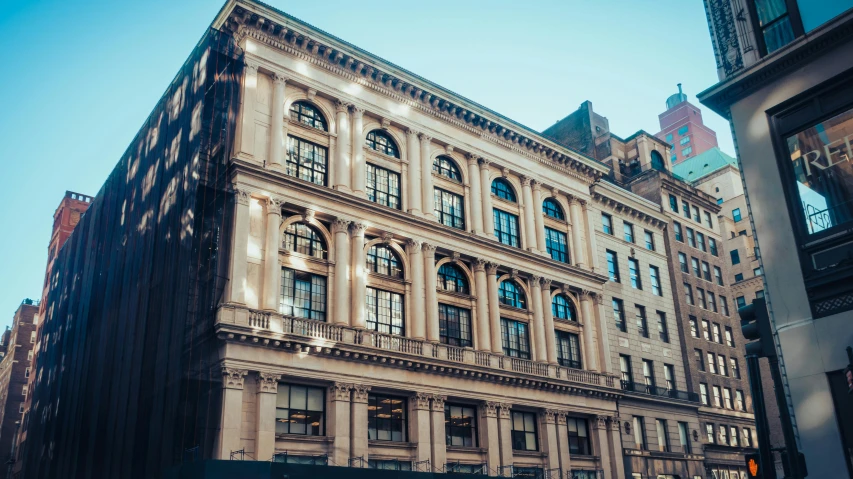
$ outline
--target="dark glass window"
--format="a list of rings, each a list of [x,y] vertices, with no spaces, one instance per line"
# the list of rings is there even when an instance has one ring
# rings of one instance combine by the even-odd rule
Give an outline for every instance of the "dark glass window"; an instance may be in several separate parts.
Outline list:
[[[517,284],[510,280],[505,280],[500,283],[499,288],[499,299],[500,303],[509,306],[522,309],[526,309],[526,297]]]
[[[291,223],[285,230],[283,245],[285,250],[323,259],[327,258],[327,251],[326,246],[320,236],[316,233],[312,227],[304,223]]]
[[[459,169],[454,161],[448,157],[444,156],[438,156],[433,163],[433,172],[445,177],[453,181],[461,183],[462,181],[462,177]]]
[[[459,347],[469,347],[473,345],[472,340],[470,310],[444,304],[438,304],[439,315],[440,337],[441,343]]]
[[[603,232],[607,234],[613,235],[612,221],[612,217],[609,215],[602,213],[602,222]]]
[[[527,324],[522,322],[501,318],[502,347],[505,355],[525,359],[530,359],[530,355],[529,338]]]
[[[670,448],[668,436],[667,425],[666,421],[662,419],[656,419],[656,428],[658,439],[658,447],[660,452],[669,452]]]
[[[513,450],[530,451],[538,451],[537,431],[536,414],[529,412],[511,411],[512,423],[512,429],[511,433]]]
[[[616,282],[620,282],[620,277],[619,273],[618,264],[617,254],[613,251],[607,250],[606,253],[608,267],[609,277],[610,281]]]
[[[655,250],[654,236],[652,232],[645,230],[644,233],[645,240],[645,244],[647,249],[653,251]]]
[[[569,440],[569,451],[571,455],[591,455],[592,451],[590,444],[589,430],[587,420],[582,418],[568,417],[566,418]]]
[[[711,278],[710,267],[708,263],[703,261],[702,264],[702,277],[707,281],[711,281]]]
[[[400,442],[405,442],[407,438],[406,420],[407,418],[406,410],[407,408],[406,399],[397,397],[374,394],[370,394],[368,400],[368,440],[376,440]]]
[[[730,347],[734,347],[732,328],[726,325],[725,330],[725,334],[726,344]]]
[[[624,240],[631,243],[634,243],[634,236],[633,225],[629,223],[625,222],[623,222],[623,228]]]
[[[691,336],[695,338],[699,338],[698,326],[696,317],[692,316],[689,317],[689,322],[691,334]]]
[[[670,207],[673,212],[678,212],[678,204],[677,199],[674,195],[670,194],[669,199]]]
[[[681,271],[685,273],[689,273],[689,269],[687,263],[687,256],[683,253],[679,252],[678,255],[680,266]]]
[[[400,175],[391,171],[371,164],[367,164],[366,169],[366,184],[367,196],[369,200],[382,205],[397,209],[401,209],[400,192]]]
[[[716,280],[717,285],[723,286],[724,285],[722,275],[721,269],[717,266],[713,266],[714,271],[714,275]]]
[[[696,244],[694,232],[691,228],[686,228],[687,236],[687,241],[688,245],[694,248],[696,248]]]
[[[642,282],[641,277],[639,271],[639,263],[636,259],[630,258],[628,259],[629,267],[629,272],[631,285],[633,288],[642,290]]]
[[[641,450],[647,449],[646,435],[644,417],[634,416],[633,419],[633,423],[635,448]]]
[[[718,256],[718,252],[717,245],[715,239],[709,237],[708,240],[710,253],[714,256]]]
[[[514,203],[517,202],[516,196],[512,187],[506,179],[498,178],[492,181],[491,190],[492,194],[498,197],[503,199]]]
[[[519,239],[518,216],[511,214],[495,208],[493,211],[494,213],[494,233],[499,242],[515,247],[519,247]]]
[[[546,249],[551,258],[557,261],[568,263],[569,261],[569,256],[567,242],[567,235],[551,228],[545,227]]]
[[[578,335],[562,331],[556,330],[556,334],[558,363],[563,366],[578,369],[582,368]]]
[[[438,188],[434,188],[434,214],[440,223],[451,227],[464,230],[465,226],[464,221],[464,214],[463,197],[457,194]]]
[[[662,290],[660,280],[660,275],[658,267],[654,266],[650,266],[649,269],[651,283],[653,295],[662,296]]]
[[[367,287],[366,305],[367,319],[366,324],[368,329],[387,334],[404,335],[404,330],[403,297],[399,294]]]
[[[648,338],[649,336],[649,332],[647,323],[646,310],[644,306],[638,305],[635,304],[636,316],[636,322],[638,329],[638,334],[643,337]]]
[[[395,252],[393,252],[389,246],[378,244],[373,246],[368,250],[367,257],[367,269],[372,272],[396,278],[403,278],[403,273],[402,264]]]
[[[682,453],[689,454],[693,451],[691,451],[690,437],[688,431],[688,423],[684,422],[678,422],[679,437]]]
[[[624,313],[624,308],[622,299],[612,298],[612,306],[614,314],[614,317],[617,329],[624,332],[627,330]]]
[[[665,313],[657,310],[657,324],[659,335],[659,337],[663,342],[668,343],[669,341],[668,331]]]
[[[454,292],[464,294],[470,294],[470,290],[468,280],[463,271],[457,266],[451,263],[444,263],[438,270],[437,276],[438,282],[438,288],[445,291]]]
[[[620,360],[620,364],[621,382],[628,384],[633,383],[633,375],[631,363],[631,357],[626,355],[620,354],[619,356]]]
[[[322,321],[326,321],[326,277],[282,267],[282,277],[279,310],[281,314],[295,317]]]
[[[412,465],[411,461],[401,461],[397,459],[382,460],[372,459],[368,459],[368,468],[371,469],[385,470],[406,471],[412,471]]]
[[[740,263],[739,252],[738,250],[731,250],[730,253],[732,265],[735,265]]]
[[[302,101],[298,101],[291,104],[290,115],[291,120],[308,126],[317,129],[324,131],[328,131],[328,127],[325,119],[317,107],[306,102]]]
[[[543,213],[547,216],[559,220],[565,220],[565,215],[562,208],[556,200],[552,198],[548,198],[543,201]]]
[[[696,238],[697,244],[698,249],[699,249],[704,252],[707,252],[706,248],[705,239],[704,235],[700,232],[696,232]]]
[[[713,228],[712,218],[710,213],[706,211],[703,211],[706,225],[710,228]]]
[[[705,370],[705,366],[704,353],[699,349],[694,349],[694,359],[696,363],[697,369],[704,372]]]
[[[673,222],[674,228],[674,233],[676,241],[683,242],[683,236],[681,224],[677,222]]]
[[[785,0],[754,0],[758,23],[767,54],[771,53],[793,41],[795,37],[794,32],[789,16]]]
[[[287,152],[288,151],[285,168],[285,174],[320,185],[326,185],[327,163],[327,149],[323,147],[292,136],[288,136]]]
[[[380,130],[372,130],[366,137],[366,146],[383,154],[397,158],[400,157],[398,148],[396,144],[389,134]]]
[[[574,307],[571,301],[563,294],[556,294],[552,300],[552,313],[554,318],[559,319],[563,319],[571,321],[577,321]]]
[[[445,403],[445,423],[446,445],[451,446],[475,447],[478,445],[477,434],[477,423],[476,408],[471,406]]]
[[[276,434],[296,434],[312,436],[323,436],[325,432],[325,392],[323,388],[289,384],[279,383],[276,398]]]

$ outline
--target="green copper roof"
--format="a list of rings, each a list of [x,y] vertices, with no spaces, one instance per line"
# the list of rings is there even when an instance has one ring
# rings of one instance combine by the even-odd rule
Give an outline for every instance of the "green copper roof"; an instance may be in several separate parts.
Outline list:
[[[717,146],[694,157],[689,158],[678,164],[672,166],[672,172],[681,177],[686,181],[693,182],[725,167],[730,165],[737,169],[738,165],[736,159],[721,151]]]

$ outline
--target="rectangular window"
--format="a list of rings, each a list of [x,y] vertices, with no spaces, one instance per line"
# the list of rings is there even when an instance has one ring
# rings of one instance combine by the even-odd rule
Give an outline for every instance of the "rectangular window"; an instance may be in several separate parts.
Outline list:
[[[629,271],[631,286],[636,289],[642,290],[642,283],[641,278],[639,272],[639,263],[636,259],[630,258],[628,259],[629,267]]]
[[[440,342],[444,344],[460,347],[472,347],[471,319],[470,310],[444,304],[438,304],[440,333]]]
[[[735,282],[739,282],[744,280],[742,272],[737,274],[736,273],[734,277],[735,281]]]
[[[607,214],[603,213],[602,214],[602,222],[603,232],[607,234],[613,235],[612,220],[611,216]]]
[[[477,431],[477,420],[476,407],[464,405],[445,403],[445,426],[446,446],[452,446],[475,447],[478,445]]]
[[[551,258],[557,261],[565,263],[569,263],[569,257],[567,241],[567,236],[566,234],[550,228],[546,227],[545,228],[546,250]]]
[[[645,384],[649,389],[650,393],[655,386],[654,366],[652,361],[650,360],[643,359],[643,372]]]
[[[276,399],[276,434],[295,434],[311,436],[325,436],[325,388],[290,384],[278,383]]]
[[[724,315],[728,317],[729,316],[729,312],[727,298],[724,296],[720,296],[720,298],[721,310]]]
[[[366,322],[367,329],[374,330],[381,333],[397,335],[405,335],[404,322],[403,296],[399,294],[369,287],[366,290],[366,311],[367,315]]]
[[[666,135],[666,142],[672,144],[673,136],[673,134],[671,133]],[[671,194],[670,196],[672,198],[673,198]]]
[[[401,461],[396,459],[390,460],[386,460],[368,459],[368,469],[405,471],[412,471],[412,465],[411,461]]]
[[[703,279],[710,282],[711,280],[710,265],[706,262],[702,261],[702,275]]]
[[[702,325],[704,337],[705,340],[710,341],[711,341],[711,333],[710,322],[707,320],[703,319],[702,321]]]
[[[567,367],[578,369],[582,369],[581,356],[580,358],[579,336],[575,334],[557,330],[555,331],[556,337],[558,361],[560,365]]]
[[[614,252],[606,249],[606,254],[608,269],[609,277],[610,281],[616,282],[620,282],[620,279],[617,254]]]
[[[760,266],[759,268],[756,268],[753,270],[754,276],[760,276],[762,273]]]
[[[730,366],[733,378],[739,379],[741,378],[737,358],[731,357],[729,358],[730,362]]]
[[[713,227],[712,218],[710,213],[706,211],[703,211],[706,225],[710,228],[713,229]]]
[[[668,329],[666,321],[666,317],[665,312],[657,311],[657,324],[659,335],[660,340],[665,343],[669,343]]]
[[[281,285],[279,311],[283,315],[320,321],[326,321],[326,277],[287,268],[282,268]]]
[[[36,331],[32,331],[30,337],[30,341],[31,343],[35,343],[36,339]]]
[[[725,336],[726,344],[730,347],[734,347],[733,336],[733,332],[731,327],[727,326],[725,328]]]
[[[700,232],[696,232],[697,245],[698,249],[699,249],[704,252],[707,252],[706,248],[705,239],[705,235]]]
[[[760,51],[763,56],[773,52],[792,42],[801,33],[795,34],[794,25],[788,12],[788,7],[784,0],[756,0],[750,5],[750,14],[753,19],[753,26],[756,32]],[[798,30],[803,30],[799,22],[796,22]],[[804,16],[802,23],[806,23],[808,17]],[[828,2],[816,2],[823,5]],[[805,2],[797,2],[802,6]]]
[[[747,304],[745,299],[744,296],[738,296],[736,299],[736,301],[738,309],[739,309],[743,307]]]
[[[679,143],[680,145],[684,145],[690,142],[690,137],[688,136],[681,138],[681,139]]]
[[[28,385],[23,385],[22,391],[22,395],[26,398],[28,394]]]
[[[690,211],[690,205],[686,201],[682,201],[682,211],[685,218],[689,219],[691,218]]]
[[[721,329],[719,324],[715,323],[713,325],[713,341],[722,344],[721,335]]]
[[[721,270],[718,266],[714,266],[713,268],[714,270],[714,274],[717,285],[724,286],[722,274]]]
[[[511,433],[513,450],[530,451],[538,451],[537,428],[536,414],[529,412],[511,411],[512,423],[512,429]]]
[[[614,314],[615,323],[618,330],[624,332],[627,330],[625,321],[623,301],[621,299],[613,298],[612,301],[612,306]]]
[[[680,223],[676,222],[673,222],[674,226],[674,233],[676,241],[683,242],[683,238],[682,229]]]
[[[25,378],[29,378],[30,377],[30,373],[31,369],[32,368],[28,367],[25,370]]]
[[[590,443],[590,438],[587,420],[582,418],[566,417],[568,433],[569,445],[569,453],[572,455],[591,455],[592,451]]]
[[[707,424],[706,425],[706,433],[707,439],[709,443],[713,444],[716,442],[715,439],[715,434],[714,425],[710,423],[709,423]]]
[[[505,355],[525,359],[530,359],[530,349],[529,342],[528,325],[522,322],[501,318],[502,347]]]
[[[689,126],[687,125],[683,125],[685,126],[680,127],[678,131],[679,136],[683,136],[687,134],[688,132]]]
[[[700,395],[701,403],[706,406],[710,405],[709,401],[707,384],[703,383],[700,383]]]
[[[465,229],[464,216],[464,201],[462,196],[454,193],[437,188],[434,188],[434,213],[439,222],[444,225],[463,230]]]
[[[327,165],[327,149],[323,147],[292,136],[287,136],[287,155],[285,169],[285,174],[320,185],[326,185]]]
[[[718,256],[718,251],[716,242],[714,238],[708,238],[709,245],[709,249],[710,253],[714,256]]]
[[[735,393],[735,405],[737,410],[741,411],[745,411],[744,394],[742,390],[736,390]]]
[[[678,422],[679,439],[681,448],[681,452],[685,454],[691,454],[691,449],[690,440],[688,430],[688,424],[685,422]]]
[[[697,288],[697,297],[699,302],[699,306],[703,309],[707,309],[707,305],[705,295],[705,291],[701,288]]]
[[[732,393],[730,388],[724,388],[723,391],[724,407],[727,409],[733,409],[732,400]]]
[[[638,334],[643,337],[647,338],[649,337],[649,333],[647,324],[646,311],[644,306],[638,305],[635,304],[636,314],[636,322],[638,329]]]
[[[644,236],[646,248],[648,250],[654,251],[655,249],[654,237],[653,233],[647,230],[644,230]]]
[[[718,386],[712,386],[713,398],[713,403],[714,407],[721,408],[722,406],[721,392],[721,388]]]
[[[400,442],[407,442],[407,400],[403,398],[376,394],[369,394],[368,401],[368,440],[374,440]]]
[[[744,427],[743,429],[742,427],[742,447],[752,447],[752,437],[750,428],[748,428]]]
[[[684,283],[683,285],[684,287],[685,299],[688,305],[693,305],[694,303],[692,288],[688,283]]]
[[[659,296],[663,296],[662,291],[660,279],[659,275],[660,275],[658,267],[654,266],[649,266],[650,282],[651,280],[652,292],[653,294]]]
[[[697,338],[699,338],[699,335],[697,321],[696,317],[692,316],[689,317],[690,330],[692,337]]]
[[[670,364],[664,364],[665,382],[665,386],[667,390],[672,391],[676,390],[674,366]]]
[[[755,297],[759,299],[761,298],[764,298],[764,291],[762,290],[758,290],[757,292],[756,290]]]
[[[678,211],[678,203],[677,199],[674,195],[670,194],[669,199],[670,207],[672,211],[677,213]]]
[[[624,388],[626,384],[633,384],[633,375],[630,356],[620,354],[620,366],[621,380]]]
[[[692,153],[692,147],[688,147],[681,150],[681,154],[682,156],[686,156]]]
[[[699,210],[697,206],[693,205],[692,208],[692,217],[695,222],[700,223],[701,223],[700,218]]]
[[[699,349],[694,349],[694,357],[697,367],[698,371],[705,371],[705,365],[704,356],[703,352]]]
[[[661,452],[669,452],[670,450],[667,431],[666,421],[662,419],[656,419],[656,430],[658,438],[658,450]]]
[[[693,273],[696,277],[701,279],[700,263],[698,259],[694,257],[691,257],[691,264],[693,272]]]
[[[623,222],[623,226],[624,240],[631,243],[634,243],[634,238],[633,225],[629,223],[625,222]]]
[[[689,269],[687,263],[687,256],[683,253],[679,252],[678,255],[680,266],[681,271],[685,273],[689,273]]]
[[[709,291],[707,291],[707,296],[708,300],[709,308],[712,312],[717,312],[717,307],[716,298],[713,292]]]
[[[730,253],[732,265],[736,265],[740,263],[739,252],[738,250],[732,250]]]
[[[401,209],[400,192],[400,174],[391,171],[368,163],[366,166],[366,184],[367,196],[370,201],[392,208],[397,209]],[[440,195],[436,189],[436,212],[438,212]]]
[[[729,445],[728,428],[724,425],[718,425],[718,443],[722,445]]]
[[[634,416],[633,419],[635,449],[644,450],[647,448],[646,443],[646,435],[644,422],[644,418],[638,416]]]
[[[496,208],[493,209],[494,217],[494,234],[498,241],[504,244],[515,247],[519,247],[519,237],[518,216],[508,213]]]
[[[739,208],[736,208],[732,210],[732,215],[734,222],[738,222],[742,220],[741,213]]]
[[[695,234],[694,233],[693,229],[689,228],[686,228],[687,236],[687,242],[690,247],[696,248]]]
[[[711,352],[707,352],[707,364],[709,372],[715,374],[717,373],[716,360],[715,354]]]

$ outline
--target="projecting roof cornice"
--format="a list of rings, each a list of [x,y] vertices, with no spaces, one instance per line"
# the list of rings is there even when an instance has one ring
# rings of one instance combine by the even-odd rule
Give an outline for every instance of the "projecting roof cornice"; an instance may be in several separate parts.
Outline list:
[[[628,191],[605,182],[598,182],[591,189],[592,196],[595,201],[623,215],[645,223],[655,228],[661,229],[667,225],[668,221],[667,217],[660,212],[660,207],[651,202]]]
[[[554,143],[534,131],[407,71],[262,3],[239,0],[226,5],[212,27],[231,30],[238,42],[247,37],[282,50],[443,120],[457,127],[478,135],[482,138],[540,162],[551,162],[578,173],[591,182],[608,173],[609,168],[593,159]]]

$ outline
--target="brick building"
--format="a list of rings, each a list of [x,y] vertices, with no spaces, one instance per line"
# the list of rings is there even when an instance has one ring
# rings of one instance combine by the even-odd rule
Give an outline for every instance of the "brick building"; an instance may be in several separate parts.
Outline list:
[[[5,466],[11,455],[12,447],[15,442],[17,433],[23,417],[24,403],[28,396],[32,355],[35,344],[37,316],[40,302],[29,299],[25,299],[14,314],[7,347],[6,353],[0,361],[0,457],[4,466],[1,473],[5,478],[7,470]]]
[[[686,95],[682,92],[682,85],[678,83],[678,93],[671,95],[666,101],[667,110],[659,115],[660,130],[655,136],[672,146],[671,154],[669,160],[671,164],[675,165],[718,146],[717,139],[715,131],[704,125],[701,110],[689,102]]]

